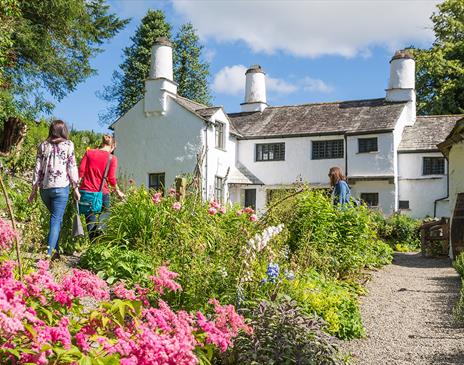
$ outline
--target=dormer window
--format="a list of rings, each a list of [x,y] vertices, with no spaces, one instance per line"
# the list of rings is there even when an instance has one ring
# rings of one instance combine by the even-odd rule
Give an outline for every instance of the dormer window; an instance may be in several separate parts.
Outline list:
[[[219,149],[225,149],[225,142],[224,138],[225,124],[221,122],[216,121],[215,126],[215,147]]]

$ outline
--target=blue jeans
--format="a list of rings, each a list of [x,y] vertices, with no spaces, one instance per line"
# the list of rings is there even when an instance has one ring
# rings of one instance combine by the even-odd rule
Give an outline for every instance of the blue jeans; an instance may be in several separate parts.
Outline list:
[[[40,189],[40,193],[42,200],[51,214],[50,219],[50,228],[48,238],[48,255],[51,256],[55,248],[58,252],[58,242],[60,234],[63,217],[65,211],[69,196],[69,186],[66,187],[58,188]]]
[[[86,220],[87,228],[89,235],[90,241],[96,238],[104,228],[105,221],[109,218],[110,198],[110,194],[103,194],[103,199],[102,212],[97,219],[97,214],[91,213],[85,216]]]

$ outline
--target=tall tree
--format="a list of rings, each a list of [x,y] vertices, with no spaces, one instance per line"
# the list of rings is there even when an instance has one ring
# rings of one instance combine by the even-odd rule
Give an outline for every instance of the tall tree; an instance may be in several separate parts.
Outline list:
[[[44,89],[56,99],[60,100],[68,93],[74,90],[77,84],[96,72],[90,65],[91,58],[101,51],[101,45],[108,39],[112,38],[126,24],[127,20],[122,20],[109,11],[109,6],[102,0],[1,0],[3,9],[3,3],[18,5],[17,13],[14,19],[14,31],[9,38],[10,45],[8,55],[8,61],[4,71],[4,77],[7,81],[7,89],[17,108],[23,112],[30,110],[31,114],[48,109],[52,106],[43,95]]]
[[[422,114],[451,114],[464,113],[464,0],[447,0],[437,6],[438,10],[431,17],[436,38],[431,48],[426,50],[418,49],[414,51],[416,60],[417,70],[416,76],[417,86],[418,111]]]
[[[149,10],[142,20],[134,35],[131,39],[132,43],[129,47],[124,48],[123,53],[124,60],[117,71],[113,72],[112,84],[104,88],[103,92],[99,94],[102,99],[112,103],[105,115],[101,115],[100,118],[103,123],[107,123],[124,114],[143,97],[144,91],[144,81],[149,74],[151,51],[152,46],[156,38],[161,37],[166,37],[170,38],[171,32],[171,26],[166,22],[164,13],[160,10]]]
[[[210,104],[211,98],[208,85],[209,68],[209,64],[201,59],[201,54],[203,47],[200,43],[199,38],[194,27],[190,22],[181,26],[174,40],[174,76],[175,80],[178,84],[178,93],[182,96],[206,105]]]

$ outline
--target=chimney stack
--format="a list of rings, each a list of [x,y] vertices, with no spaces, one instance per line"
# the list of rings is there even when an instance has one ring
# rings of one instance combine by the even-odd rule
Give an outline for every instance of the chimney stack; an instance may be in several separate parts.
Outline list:
[[[396,51],[390,62],[390,76],[387,90],[386,91],[386,101],[397,102],[405,101],[410,103],[410,120],[408,124],[414,124],[416,117],[416,104],[415,81],[415,61],[412,54],[408,49]]]
[[[268,105],[266,101],[266,96],[265,75],[264,71],[260,65],[252,65],[246,72],[245,100],[245,102],[241,104],[241,112],[248,112],[263,111]]]
[[[151,59],[149,75],[145,82],[145,90],[144,109],[147,116],[155,114],[165,115],[167,108],[167,96],[176,97],[177,95],[177,85],[173,80],[173,68],[172,43],[165,37],[158,37],[155,41],[152,47],[151,54]]]

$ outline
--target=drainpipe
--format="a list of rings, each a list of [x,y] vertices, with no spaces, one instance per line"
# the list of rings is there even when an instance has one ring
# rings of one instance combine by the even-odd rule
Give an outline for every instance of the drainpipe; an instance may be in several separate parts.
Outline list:
[[[446,168],[447,172],[446,174],[447,186],[447,192],[446,196],[435,200],[434,203],[434,218],[436,218],[437,204],[437,202],[445,200],[449,198],[449,166],[448,161],[446,158],[447,164]]]
[[[348,135],[344,134],[345,152],[345,175],[348,179],[348,149],[347,140],[347,136]]]

